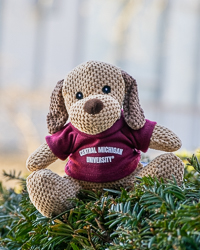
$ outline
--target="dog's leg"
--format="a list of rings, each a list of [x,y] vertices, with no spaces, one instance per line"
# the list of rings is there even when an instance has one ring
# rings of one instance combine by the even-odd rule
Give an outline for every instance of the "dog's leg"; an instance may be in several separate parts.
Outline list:
[[[27,187],[30,199],[34,205],[40,213],[47,217],[51,217],[57,215],[66,210],[71,208],[73,206],[71,201],[67,200],[76,197],[76,196],[80,189],[80,186],[78,181],[68,176],[64,178],[60,176],[48,169],[44,169],[35,171],[30,175],[28,176],[27,181]]]
[[[141,177],[151,175],[149,176],[160,178],[173,180],[172,174],[174,176],[179,186],[182,183],[184,171],[184,165],[182,161],[178,157],[171,153],[167,153],[157,157],[153,160],[145,167],[141,168],[136,174],[136,176],[140,176]]]

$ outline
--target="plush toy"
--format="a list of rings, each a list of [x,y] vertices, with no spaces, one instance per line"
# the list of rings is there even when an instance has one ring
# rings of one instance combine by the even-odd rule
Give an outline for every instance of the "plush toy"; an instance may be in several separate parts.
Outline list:
[[[27,179],[27,186],[30,198],[34,205],[44,216],[49,217],[59,214],[72,206],[70,199],[75,197],[82,188],[87,190],[109,188],[115,189],[134,185],[135,176],[155,176],[159,178],[170,179],[174,176],[180,185],[183,177],[184,165],[180,159],[171,153],[166,153],[156,158],[144,167],[140,162],[140,151],[146,152],[148,148],[170,152],[178,150],[181,146],[181,141],[172,131],[151,121],[145,119],[144,113],[139,102],[137,86],[135,79],[119,68],[106,63],[94,61],[89,61],[78,66],[69,73],[65,79],[58,82],[52,94],[50,104],[50,108],[47,118],[47,122],[50,135],[46,137],[46,142],[41,145],[27,160],[27,167],[32,173]],[[45,168],[59,158],[62,160],[68,159],[65,168],[66,175],[62,177]]]

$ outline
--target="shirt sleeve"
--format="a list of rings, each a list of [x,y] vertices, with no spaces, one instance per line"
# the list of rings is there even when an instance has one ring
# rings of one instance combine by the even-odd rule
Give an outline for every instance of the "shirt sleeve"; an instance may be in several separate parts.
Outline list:
[[[70,123],[66,124],[63,129],[59,131],[52,135],[46,136],[45,138],[48,145],[51,150],[55,156],[57,156],[59,159],[64,160],[71,154],[74,142],[76,137],[75,133],[70,125]]]
[[[131,129],[132,141],[136,149],[140,150],[145,153],[148,149],[149,147],[150,141],[154,128],[157,123],[149,120],[146,120],[146,122],[144,126],[141,129],[137,130],[133,130]]]

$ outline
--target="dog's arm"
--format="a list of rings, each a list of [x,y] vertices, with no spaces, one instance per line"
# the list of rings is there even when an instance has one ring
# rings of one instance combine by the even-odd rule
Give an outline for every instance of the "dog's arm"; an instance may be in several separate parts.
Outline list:
[[[27,158],[26,166],[29,171],[33,172],[33,171],[45,168],[52,163],[58,159],[53,153],[50,149],[47,143],[46,142],[44,143],[30,155],[28,159]]]
[[[170,130],[162,126],[158,125],[156,125],[154,129],[151,137],[150,142],[149,148],[160,150],[168,152],[172,152],[178,150],[182,145],[181,140]]]

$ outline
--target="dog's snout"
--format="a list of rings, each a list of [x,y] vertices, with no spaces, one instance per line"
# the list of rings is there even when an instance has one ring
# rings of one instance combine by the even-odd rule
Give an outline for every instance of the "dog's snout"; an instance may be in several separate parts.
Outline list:
[[[103,108],[103,102],[100,100],[96,98],[92,99],[91,99],[86,102],[83,108],[85,112],[89,113],[87,114],[92,114],[94,115],[100,113],[100,112]]]

